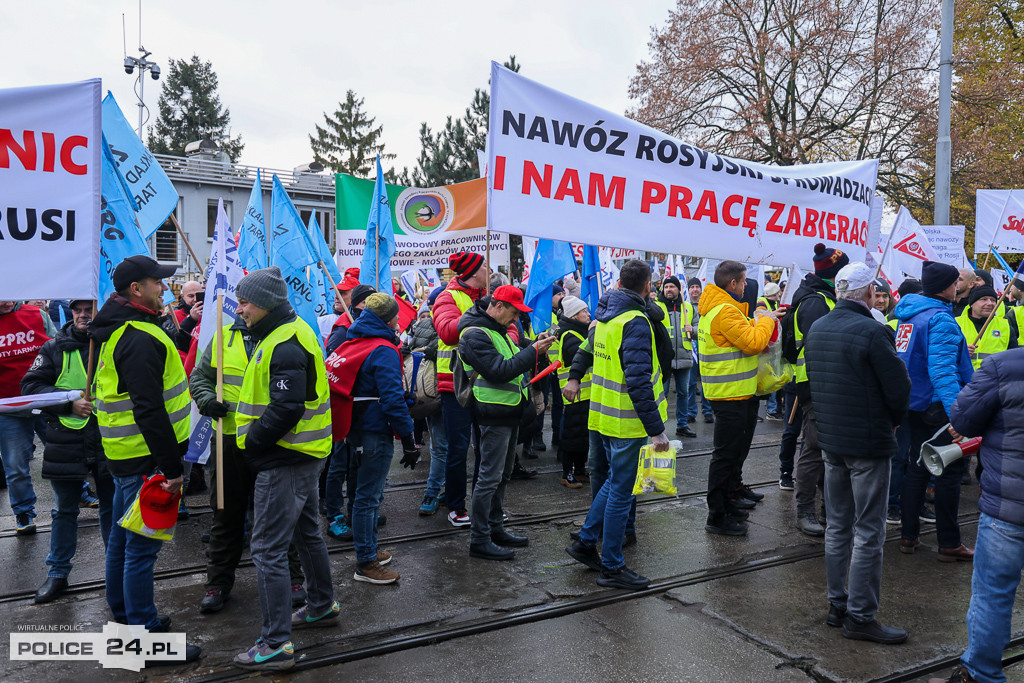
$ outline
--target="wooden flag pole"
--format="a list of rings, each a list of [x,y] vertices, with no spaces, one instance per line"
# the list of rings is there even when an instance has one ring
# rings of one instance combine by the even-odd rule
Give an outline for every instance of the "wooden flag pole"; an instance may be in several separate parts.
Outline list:
[[[348,316],[350,324],[354,323],[354,318],[340,293],[335,282],[331,276],[323,261],[322,260],[317,263],[330,283],[333,291],[335,291],[335,296],[341,301],[344,314]]]
[[[196,265],[197,269],[200,269],[203,265],[192,248],[184,232],[174,214],[172,212],[169,217],[176,229]]]
[[[1009,290],[1009,286],[1007,286],[997,301],[995,306],[982,327],[972,345],[976,347],[987,330],[989,326],[1000,306],[1006,298],[1007,294]]]
[[[223,402],[223,356],[224,352],[223,343],[223,313],[224,295],[221,291],[217,296],[217,306],[215,342],[217,366],[216,375],[216,398],[217,402]],[[217,481],[217,510],[224,510],[224,480],[225,476],[223,454],[223,417],[218,417],[215,436],[216,444],[215,464]]]
[[[884,261],[888,253],[893,237],[895,233],[895,229],[892,229],[889,234],[885,247],[882,252],[879,262],[878,267],[876,271],[875,278],[878,278],[881,272]]]
[[[988,270],[988,264],[992,254],[993,249],[993,245],[990,245],[988,252],[987,252],[984,264],[982,267],[984,270]]]

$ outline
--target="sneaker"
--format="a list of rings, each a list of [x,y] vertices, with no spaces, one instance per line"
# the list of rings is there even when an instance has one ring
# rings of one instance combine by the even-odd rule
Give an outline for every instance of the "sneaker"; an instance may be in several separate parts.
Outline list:
[[[255,645],[245,652],[236,655],[233,659],[234,665],[244,669],[257,670],[282,670],[291,669],[295,664],[294,649],[293,644],[289,641],[277,648],[272,648],[261,638],[256,641]]]
[[[629,590],[646,590],[650,585],[650,579],[636,573],[624,566],[616,570],[602,569],[601,575],[597,580],[597,584],[603,587],[619,588]]]
[[[470,525],[470,519],[467,511],[463,510],[461,511],[453,511],[449,512],[448,517],[449,522],[454,526],[458,528],[467,527]]]
[[[927,683],[976,683],[976,681],[964,667],[958,666],[953,672],[950,678],[930,678]]]
[[[308,606],[305,605],[293,613],[291,623],[293,628],[323,627],[336,625],[340,620],[340,605],[336,600],[325,612],[318,616],[311,615],[308,611]]]
[[[919,514],[919,518],[920,522],[925,523],[935,523],[936,519],[935,514],[933,509],[927,505],[923,505],[920,513]]]
[[[387,524],[387,519],[386,515],[382,514],[378,514],[376,522],[378,528]]]
[[[79,504],[80,508],[87,509],[95,509],[99,507],[100,501],[87,486],[83,488]]]
[[[894,525],[901,525],[901,509],[897,507],[889,507],[887,512],[886,519],[887,524]]]
[[[387,551],[378,548],[377,553],[377,562],[383,566],[391,562],[393,558],[392,554]]]
[[[746,524],[735,518],[725,515],[721,519],[716,521],[709,517],[706,522],[705,529],[708,533],[731,536],[742,536],[747,534],[748,528]]]
[[[419,509],[419,516],[427,516],[435,514],[440,504],[440,500],[439,496],[424,495],[423,501]]]
[[[292,605],[294,608],[305,604],[307,596],[303,583],[295,583],[291,585]]]
[[[572,544],[566,548],[566,552],[575,560],[585,565],[592,570],[599,571],[603,570],[600,554],[595,546],[588,546],[575,538]]]
[[[28,513],[21,513],[16,516],[16,535],[30,535],[36,533],[36,525],[34,521],[34,517]]]
[[[230,592],[218,587],[208,588],[199,608],[199,612],[203,614],[214,613],[221,611],[230,597]]]
[[[190,513],[186,505],[183,497],[179,502],[179,506],[178,513],[177,517],[178,521],[183,521],[189,519]]]
[[[925,502],[934,504],[935,500],[935,490],[934,486],[927,486],[925,493]]]
[[[736,491],[737,497],[741,497],[755,502],[756,503],[762,501],[766,496],[762,493],[756,492],[746,485],[741,485]]]
[[[538,471],[534,469],[528,469],[524,467],[518,462],[515,462],[510,478],[514,480],[527,480],[535,478],[538,476]]]
[[[344,514],[339,514],[332,519],[328,527],[327,533],[333,538],[344,541],[351,541],[353,538],[353,533],[346,521]]]
[[[570,473],[563,476],[560,481],[561,485],[571,489],[578,489],[583,487],[582,483],[576,480],[572,473]]]
[[[770,412],[765,415],[767,421],[776,422],[781,422],[782,418],[781,414]]]
[[[400,576],[398,573],[384,568],[379,561],[375,560],[363,565],[358,565],[353,576],[354,580],[379,585],[390,584],[399,580]]]
[[[829,627],[841,627],[847,615],[847,610],[845,606],[841,608],[830,603],[826,622]]]
[[[808,536],[817,537],[823,537],[825,534],[825,529],[819,522],[817,518],[813,512],[800,513],[797,518],[797,526],[800,531]]]
[[[779,489],[787,491],[793,491],[795,487],[795,483],[793,477],[789,474],[784,474],[780,476],[779,483]]]

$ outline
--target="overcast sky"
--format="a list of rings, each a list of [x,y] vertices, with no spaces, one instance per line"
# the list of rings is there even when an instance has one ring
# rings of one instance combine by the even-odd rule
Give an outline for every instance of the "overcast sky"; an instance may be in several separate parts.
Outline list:
[[[650,28],[665,22],[673,0],[608,1],[526,0],[499,2],[381,0],[374,2],[312,0],[142,1],[142,43],[166,74],[169,60],[197,55],[211,62],[218,76],[221,102],[230,109],[233,134],[242,134],[245,146],[240,163],[289,169],[313,159],[307,137],[351,88],[365,100],[365,110],[383,126],[385,149],[398,155],[395,167],[413,166],[419,153],[418,130],[423,120],[436,130],[448,115],[461,116],[477,87],[486,87],[491,60],[502,62],[515,53],[524,75],[584,100],[622,114],[629,104],[627,87],[638,63],[647,57]],[[139,0],[4,2],[0,34],[0,88],[66,82],[101,77],[104,90],[111,90],[133,127],[139,122],[134,77],[123,72],[122,12],[126,22],[128,55],[139,56]],[[146,77],[144,96],[154,122],[160,83]]]

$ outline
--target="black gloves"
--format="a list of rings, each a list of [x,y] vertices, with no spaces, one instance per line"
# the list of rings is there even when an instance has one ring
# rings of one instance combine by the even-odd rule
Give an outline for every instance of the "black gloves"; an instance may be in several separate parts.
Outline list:
[[[420,450],[416,445],[412,434],[402,438],[402,442],[403,456],[400,462],[405,467],[414,469],[420,458]]]
[[[204,414],[213,418],[221,418],[226,416],[230,412],[230,408],[226,403],[214,400],[210,400],[206,405],[204,410]]]

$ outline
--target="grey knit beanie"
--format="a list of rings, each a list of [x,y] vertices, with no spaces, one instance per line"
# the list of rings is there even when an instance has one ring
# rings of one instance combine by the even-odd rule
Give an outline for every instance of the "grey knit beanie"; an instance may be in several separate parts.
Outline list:
[[[243,299],[262,309],[269,311],[274,309],[287,301],[288,290],[279,267],[275,266],[253,271],[239,281],[236,290],[238,298]]]

